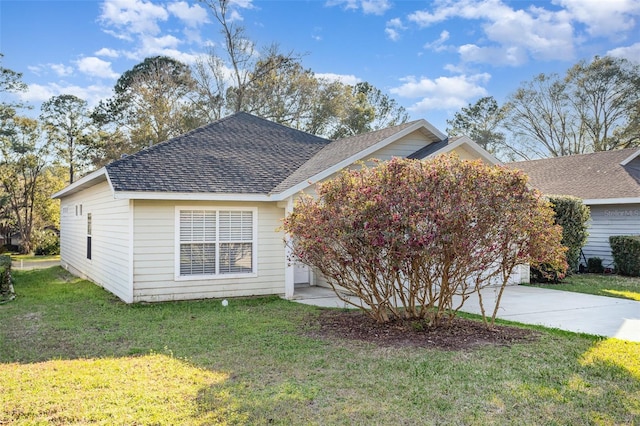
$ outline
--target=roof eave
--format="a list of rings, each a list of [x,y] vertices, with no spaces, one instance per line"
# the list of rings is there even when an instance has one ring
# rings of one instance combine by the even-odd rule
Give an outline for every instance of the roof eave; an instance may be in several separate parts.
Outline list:
[[[624,160],[620,163],[621,166],[625,166],[636,158],[640,156],[640,149],[638,149],[638,150]]]
[[[104,180],[108,181],[111,188],[111,184],[105,166],[85,176],[50,196],[53,199],[59,199],[73,194],[80,191],[88,188]]]
[[[467,136],[462,136],[453,142],[444,147],[437,151],[429,155],[427,158],[430,158],[441,154],[450,152],[454,150],[462,145],[465,145],[473,151],[479,156],[486,162],[492,165],[502,165],[502,163],[490,153],[483,148]]]
[[[583,203],[586,205],[598,205],[621,204],[640,204],[640,197],[627,197],[623,198],[611,198],[589,199],[583,199]]]
[[[138,191],[114,191],[114,199],[156,200],[181,201],[224,201],[267,202],[278,201],[267,194],[228,193],[176,192],[139,191]]]

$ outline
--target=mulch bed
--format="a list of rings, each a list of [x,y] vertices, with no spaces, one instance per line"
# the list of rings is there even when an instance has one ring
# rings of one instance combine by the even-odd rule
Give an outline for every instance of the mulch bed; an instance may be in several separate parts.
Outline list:
[[[376,344],[383,347],[428,347],[449,350],[466,350],[488,345],[499,346],[507,346],[514,343],[523,343],[536,341],[540,334],[533,330],[508,326],[496,325],[490,329],[481,321],[459,318],[455,318],[450,326],[444,325],[436,328],[427,326],[424,322],[414,321],[395,321],[385,324],[378,323],[361,311],[355,310],[346,311],[334,310],[326,310],[313,320],[312,334],[316,337],[325,338],[336,338],[362,341]]]

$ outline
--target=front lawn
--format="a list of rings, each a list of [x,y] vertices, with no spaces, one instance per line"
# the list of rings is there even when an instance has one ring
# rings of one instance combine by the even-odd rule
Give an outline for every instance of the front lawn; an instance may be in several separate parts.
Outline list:
[[[226,308],[216,300],[151,304],[126,305],[97,286],[69,275],[62,268],[15,272],[17,300],[0,307],[0,424],[302,424],[634,424],[640,417],[640,344],[541,329],[538,341],[485,347],[462,351],[408,347],[382,347],[374,343],[319,337],[314,321],[322,310],[274,298],[231,300]]]
[[[531,286],[575,292],[628,299],[640,301],[640,277],[628,277],[617,275],[589,274],[573,274],[558,284],[531,284]]]

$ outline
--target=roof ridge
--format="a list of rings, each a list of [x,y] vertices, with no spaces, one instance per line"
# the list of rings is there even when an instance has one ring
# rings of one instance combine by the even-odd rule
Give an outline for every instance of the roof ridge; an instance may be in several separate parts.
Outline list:
[[[332,142],[343,141],[353,138],[361,137],[365,135],[370,135],[368,136],[374,135],[379,132],[387,131],[391,131],[393,129],[398,128],[402,126],[408,127],[423,120],[424,119],[416,119],[418,120],[409,121],[391,126],[366,132],[352,135],[341,138],[335,139]]]

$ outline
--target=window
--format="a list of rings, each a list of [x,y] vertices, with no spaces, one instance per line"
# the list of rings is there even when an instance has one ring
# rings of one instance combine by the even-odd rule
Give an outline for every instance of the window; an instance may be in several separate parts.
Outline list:
[[[256,216],[254,210],[210,209],[177,209],[177,251],[179,255],[177,276],[182,277],[207,276],[223,276],[249,274],[255,273],[256,228],[255,223]]]
[[[91,260],[92,258],[92,214],[88,212],[87,217],[87,250],[86,255],[87,259]]]

